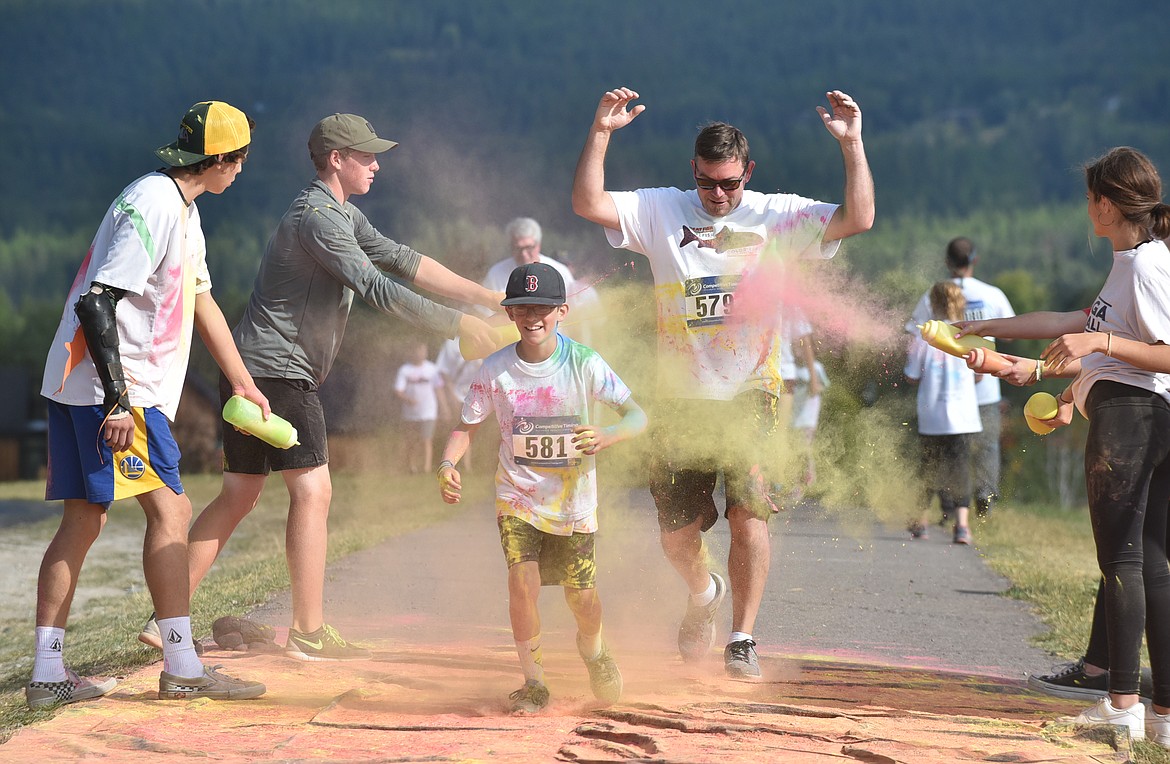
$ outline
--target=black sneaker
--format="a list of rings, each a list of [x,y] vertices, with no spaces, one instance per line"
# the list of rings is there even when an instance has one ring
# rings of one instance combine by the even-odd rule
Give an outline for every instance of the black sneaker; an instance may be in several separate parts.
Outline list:
[[[1085,671],[1083,658],[1075,662],[1058,666],[1052,673],[1043,675],[1029,675],[1027,682],[1029,687],[1040,692],[1058,697],[1073,699],[1091,699],[1106,696],[1108,691],[1108,672],[1095,676],[1090,676]]]
[[[1040,692],[1058,697],[1074,699],[1095,698],[1108,694],[1108,671],[1092,677],[1084,672],[1084,658],[1059,666],[1051,673],[1044,675],[1029,675],[1027,683],[1030,688]],[[1144,699],[1148,700],[1153,698],[1153,683],[1151,671],[1148,667],[1141,667],[1139,695]]]
[[[373,654],[368,650],[346,642],[333,627],[325,624],[316,631],[308,634],[290,628],[285,650],[287,656],[306,661],[338,661],[370,659]]]

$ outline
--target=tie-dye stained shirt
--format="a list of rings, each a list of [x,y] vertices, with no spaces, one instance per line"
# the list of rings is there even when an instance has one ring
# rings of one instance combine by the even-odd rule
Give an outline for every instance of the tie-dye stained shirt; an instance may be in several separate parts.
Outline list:
[[[574,425],[594,423],[590,420],[593,400],[617,409],[632,395],[629,389],[597,353],[586,346],[558,334],[558,345],[551,358],[534,365],[520,360],[513,344],[488,357],[479,371],[464,402],[461,419],[468,424],[482,423],[494,410],[500,429],[499,462],[495,477],[497,515],[518,517],[544,533],[567,536],[575,532],[590,533],[597,531],[595,457],[578,452],[572,443]]]
[[[788,194],[765,194],[744,190],[740,205],[725,217],[713,218],[703,208],[696,191],[656,187],[629,192],[610,192],[618,212],[622,230],[605,229],[610,245],[646,255],[650,263],[655,282],[658,328],[658,394],[665,397],[727,401],[746,389],[764,389],[776,394],[781,388],[780,356],[782,345],[781,305],[770,305],[769,314],[731,320],[737,288],[754,267],[766,261],[772,266],[796,258],[830,258],[836,253],[838,242],[823,243],[823,234],[838,205],[820,202]]]
[[[212,288],[205,260],[206,245],[196,204],[185,204],[173,180],[158,171],[135,180],[116,199],[106,213],[72,285],[46,363],[41,395],[68,405],[96,405],[104,402],[103,386],[88,352],[74,308],[79,298],[95,281],[127,292],[116,308],[119,349],[132,406],[159,409],[173,421],[179,402],[188,364],[196,295]]]

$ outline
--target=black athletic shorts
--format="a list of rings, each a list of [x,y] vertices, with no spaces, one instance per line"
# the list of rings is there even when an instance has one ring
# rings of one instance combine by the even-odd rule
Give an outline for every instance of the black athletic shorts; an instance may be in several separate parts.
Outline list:
[[[271,471],[280,471],[309,468],[323,465],[329,462],[325,419],[316,386],[307,380],[292,379],[254,378],[256,385],[269,401],[272,412],[288,420],[297,430],[299,444],[288,449],[276,448],[255,437],[240,432],[228,423],[223,422],[223,472],[247,474],[267,474]],[[220,376],[220,391],[221,405],[233,395],[225,376]]]
[[[649,484],[657,508],[660,528],[667,532],[682,529],[702,517],[702,530],[709,530],[720,516],[713,496],[719,474],[723,473],[726,496],[725,517],[727,508],[739,505],[762,519],[768,519],[776,509],[767,494],[771,481],[764,466],[776,462],[774,450],[780,442],[779,399],[764,391],[746,391],[731,401],[669,399],[659,402],[653,409],[651,431],[654,453],[650,467]]]

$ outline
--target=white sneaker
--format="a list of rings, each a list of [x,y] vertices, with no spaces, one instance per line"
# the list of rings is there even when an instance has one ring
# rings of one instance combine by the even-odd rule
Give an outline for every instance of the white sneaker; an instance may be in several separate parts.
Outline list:
[[[1146,718],[1144,704],[1137,703],[1126,709],[1116,709],[1108,696],[1104,696],[1095,705],[1083,711],[1075,718],[1074,723],[1081,726],[1120,726],[1128,728],[1131,740],[1145,739],[1145,724]],[[1170,728],[1170,719],[1166,723]]]
[[[1145,725],[1148,737],[1151,741],[1169,749],[1170,747],[1170,714],[1163,715],[1156,713],[1151,707],[1147,709],[1145,719]]]

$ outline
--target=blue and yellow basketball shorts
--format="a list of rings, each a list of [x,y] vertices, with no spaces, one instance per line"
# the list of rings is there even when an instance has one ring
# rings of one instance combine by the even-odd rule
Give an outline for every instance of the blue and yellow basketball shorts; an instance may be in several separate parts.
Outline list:
[[[135,436],[131,448],[123,452],[113,453],[101,435],[105,412],[101,406],[67,405],[48,400],[48,474],[46,492],[46,500],[82,499],[106,507],[114,500],[133,497],[166,486],[178,494],[184,493],[178,470],[180,452],[165,415],[155,408],[134,408]]]

